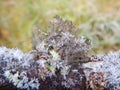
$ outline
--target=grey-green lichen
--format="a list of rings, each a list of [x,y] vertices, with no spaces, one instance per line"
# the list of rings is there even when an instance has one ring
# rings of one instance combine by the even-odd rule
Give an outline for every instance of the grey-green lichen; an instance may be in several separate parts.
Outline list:
[[[20,50],[16,49],[9,49],[5,47],[0,47],[0,64],[1,68],[0,71],[1,79],[0,86],[4,85],[2,84],[7,84],[7,82],[11,83],[13,86],[19,89],[26,89],[30,90],[37,89],[48,90],[46,89],[51,88],[50,90],[57,89],[58,86],[62,89],[69,89],[74,87],[78,87],[85,88],[85,77],[83,71],[79,66],[79,64],[77,67],[73,67],[73,65],[77,65],[78,63],[85,62],[89,60],[89,57],[87,56],[87,52],[89,48],[90,44],[90,42],[86,39],[82,37],[78,38],[75,34],[76,33],[72,33],[73,27],[74,27],[72,23],[65,20],[63,20],[59,17],[57,16],[55,22],[51,22],[50,31],[46,36],[48,37],[41,39],[42,38],[37,38],[37,44],[33,44],[35,49],[27,53],[22,53]],[[77,73],[73,72],[72,69],[78,69]],[[5,78],[4,83],[3,82],[3,78]],[[84,86],[81,85],[84,84]]]
[[[93,86],[93,83],[95,80],[96,82],[96,86],[98,86],[99,89],[100,87],[100,86],[108,88],[108,90],[119,90],[120,88],[120,51],[116,51],[118,52],[109,52],[107,55],[103,54],[99,54],[93,57],[91,57],[92,60],[90,61],[94,60],[94,62],[91,62],[83,64],[84,69],[85,68],[89,68],[88,72],[87,70],[84,70],[86,76],[88,80],[89,81],[92,82],[92,85],[90,86]],[[92,76],[94,72],[95,76],[91,79],[93,80],[90,81],[91,75],[92,73]],[[98,83],[100,85],[97,85]],[[95,87],[95,84],[94,85]]]
[[[11,49],[4,47],[0,47],[0,90],[4,90],[9,89],[14,90],[18,89],[19,90],[68,90],[119,90],[120,88],[120,77],[119,73],[120,65],[120,52],[110,52],[110,53],[106,55],[102,54],[91,56],[87,55],[90,48],[91,44],[90,40],[83,37],[84,36],[78,37],[76,36],[75,31],[74,25],[70,22],[65,20],[62,20],[60,17],[56,16],[54,21],[50,23],[50,30],[48,34],[47,34],[35,29],[33,33],[33,50],[27,53],[24,53],[18,49]]]

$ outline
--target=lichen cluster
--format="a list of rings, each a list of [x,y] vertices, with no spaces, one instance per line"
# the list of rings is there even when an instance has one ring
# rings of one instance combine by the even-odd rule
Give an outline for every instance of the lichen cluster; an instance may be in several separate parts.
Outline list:
[[[92,82],[90,83],[89,83],[92,88],[94,84],[94,88],[98,87],[97,88],[97,89],[101,87],[102,88],[104,87],[108,89],[109,90],[119,90],[120,88],[120,51],[116,51],[118,52],[109,52],[107,55],[103,54],[99,54],[95,56],[91,57],[91,61],[95,61],[94,62],[90,62],[83,65],[83,67],[88,68],[89,68],[88,72],[87,70],[84,70],[84,71],[89,82]]]
[[[33,44],[34,49],[31,51],[27,53],[22,53],[20,50],[16,49],[9,49],[5,47],[0,47],[0,90],[8,90],[8,88],[12,90],[65,90],[119,90],[120,88],[119,86],[120,82],[119,73],[120,63],[119,65],[120,59],[120,52],[110,53],[108,55],[104,55],[100,54],[100,55],[89,56],[88,53],[91,44],[90,40],[83,37],[77,37],[75,33],[74,25],[70,22],[65,20],[62,20],[60,17],[56,16],[54,21],[50,23],[50,32],[47,34],[38,34],[42,32],[38,31],[35,30],[33,36]]]
[[[103,61],[100,65],[100,68],[97,69],[98,71],[106,73],[104,75],[104,76],[106,83],[105,82],[105,87],[110,88],[110,90],[119,90],[120,88],[120,51],[116,51],[118,52],[111,52],[108,54],[103,56],[105,57],[101,58],[103,59]]]
[[[3,87],[6,83],[9,87],[9,84],[13,84],[12,88],[33,90],[35,89],[38,90],[38,89],[45,90],[51,90],[59,88],[61,90],[65,90],[74,88],[75,89],[80,88],[84,90],[86,87],[85,83],[86,79],[84,73],[82,69],[82,63],[84,62],[88,62],[89,60],[89,56],[88,58],[87,53],[88,49],[89,51],[90,41],[82,37],[78,38],[76,37],[75,33],[72,33],[74,29],[74,27],[72,23],[65,20],[63,20],[59,17],[57,16],[55,21],[50,23],[50,31],[46,36],[46,38],[37,38],[37,44],[32,44],[35,45],[33,50],[28,53],[22,53],[20,50],[16,49],[8,49],[4,47],[0,47],[0,59],[1,73],[0,86]],[[35,38],[34,41],[32,42],[35,42]],[[39,36],[40,35],[36,36],[39,37]]]

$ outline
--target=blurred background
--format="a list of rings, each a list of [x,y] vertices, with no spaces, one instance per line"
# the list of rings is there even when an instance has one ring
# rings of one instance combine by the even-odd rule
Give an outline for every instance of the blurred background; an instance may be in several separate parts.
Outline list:
[[[31,39],[32,37],[32,31],[35,26],[39,28],[44,31],[48,30],[48,26],[50,21],[53,20],[54,15],[58,15],[61,17],[65,19],[70,20],[75,24],[77,29],[78,29],[78,33],[76,33],[80,36],[83,35],[88,38],[92,41],[92,47],[94,52],[96,53],[112,51],[120,50],[120,0],[0,0],[0,46],[6,46],[11,48],[13,47],[17,47],[21,49],[22,51],[26,52],[32,49]]]

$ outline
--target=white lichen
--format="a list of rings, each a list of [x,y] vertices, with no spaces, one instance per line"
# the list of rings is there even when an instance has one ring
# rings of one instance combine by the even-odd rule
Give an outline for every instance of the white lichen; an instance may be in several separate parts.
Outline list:
[[[56,22],[52,22],[50,26],[51,32],[45,36],[41,35],[37,35],[42,32],[39,30],[40,32],[34,35],[36,40],[33,43],[34,50],[28,53],[23,53],[18,49],[9,49],[5,47],[0,47],[0,85],[4,84],[3,81],[9,84],[10,83],[18,89],[37,90],[41,88],[45,90],[49,87],[55,90],[58,88],[56,87],[74,90],[74,88],[78,87],[78,86],[86,88],[86,81],[91,83],[94,84],[94,81],[98,84],[110,89],[111,90],[120,90],[120,51],[116,52],[110,52],[110,53],[106,55],[102,54],[97,55],[90,58],[87,53],[90,48],[91,43],[89,39],[85,39],[84,37],[80,37],[78,38],[74,32],[74,25],[70,22],[63,20],[59,17],[58,16],[56,17],[57,21]],[[105,79],[105,84],[101,84],[97,81],[104,82]],[[97,78],[102,79],[103,79],[103,81],[101,80],[97,80]],[[46,86],[42,86],[42,85],[46,85]],[[104,76],[104,80],[103,77],[102,76]]]
[[[0,65],[3,69],[4,70],[11,69],[9,68],[14,68],[20,65],[23,61],[22,59],[24,55],[20,50],[16,49],[9,49],[5,47],[0,47]]]
[[[84,64],[83,65],[84,68],[88,68],[91,69],[87,71],[87,70],[88,69],[84,70],[86,77],[90,78],[89,77],[90,73],[93,72],[100,72],[104,73],[104,78],[105,82],[104,87],[109,88],[111,89],[109,90],[119,90],[120,88],[120,51],[116,51],[118,52],[111,52],[106,55],[101,54],[94,57],[92,57],[92,60],[96,62],[91,62]]]
[[[39,81],[37,80],[39,79],[32,78],[30,82],[29,81],[29,86],[33,89],[37,89],[38,90],[40,85]]]
[[[111,89],[112,90],[119,90],[120,88],[120,51],[116,52],[111,52],[107,55],[103,57],[103,61],[100,68],[98,68],[98,71],[106,73],[105,74],[105,76],[104,77],[106,81],[106,85],[105,83],[106,87],[108,87],[112,86]]]

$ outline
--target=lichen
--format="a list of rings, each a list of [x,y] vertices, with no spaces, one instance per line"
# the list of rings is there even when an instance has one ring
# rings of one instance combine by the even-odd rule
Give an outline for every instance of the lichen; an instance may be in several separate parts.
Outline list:
[[[93,56],[88,55],[88,52],[90,48],[91,44],[90,40],[82,36],[81,37],[77,37],[74,26],[72,23],[66,20],[61,19],[60,17],[56,16],[54,21],[50,23],[50,27],[48,28],[50,29],[49,33],[45,34],[45,33],[41,35],[41,31],[35,31],[33,38],[33,50],[27,53],[24,53],[18,49],[11,49],[4,47],[0,47],[0,90],[10,89],[13,90],[17,89],[20,90],[59,90],[92,90],[90,89],[97,90],[102,90],[106,89],[113,90],[119,90],[120,88],[120,79],[119,75],[120,63],[120,51],[116,52],[110,52],[109,54],[105,55],[106,54],[92,55]]]
[[[72,65],[85,62],[89,60],[89,58],[87,55],[87,51],[89,50],[90,42],[86,39],[82,37],[78,38],[74,32],[74,25],[70,22],[66,20],[62,20],[59,16],[55,17],[56,21],[50,23],[50,31],[46,36],[48,37],[44,38],[38,38],[41,36],[35,36],[35,33],[34,35],[36,39],[37,37],[37,43],[32,45],[35,45],[33,50],[27,53],[22,53],[20,50],[16,49],[9,49],[5,47],[1,47],[0,50],[0,64],[2,68],[1,71],[3,73],[0,73],[2,78],[1,79],[5,78],[5,83],[9,82],[10,83],[14,86],[19,89],[45,89],[45,90],[49,88],[51,84],[51,88],[55,88],[60,87],[65,89],[69,89],[78,86],[82,87],[82,82],[85,83],[85,77],[82,69],[80,69],[80,65],[79,65],[74,69],[78,70],[78,80],[77,80],[75,72],[72,72]],[[45,84],[48,83],[45,88],[43,85]],[[3,84],[1,81],[0,85]],[[84,79],[80,79],[80,78],[84,78]],[[83,87],[85,88],[85,84]],[[55,86],[55,87],[52,86],[56,85]]]
[[[84,70],[86,76],[89,82],[91,82],[90,77],[91,79],[91,75],[93,75],[93,71],[95,73],[103,73],[103,80],[105,82],[101,82],[100,86],[101,84],[101,86],[109,89],[110,90],[119,90],[120,88],[120,75],[119,70],[120,72],[119,68],[120,70],[120,51],[116,51],[118,52],[109,52],[106,56],[105,54],[101,54],[94,56],[91,57],[91,59],[95,62],[90,62],[83,65],[84,68],[89,68],[89,70]],[[97,76],[97,75],[95,76],[96,78],[97,79],[94,78],[96,81],[97,82],[99,82],[100,83],[98,79],[97,78],[99,77],[99,75]],[[102,79],[98,78],[101,80],[102,80]],[[100,88],[99,86],[98,88]]]
[[[120,67],[120,51],[116,52],[111,52],[106,55],[102,58],[103,61],[100,67],[102,68],[98,68],[98,70],[105,73],[104,77],[106,81],[105,87],[110,88],[110,90],[119,90],[120,88],[120,75],[119,77],[120,73],[119,74]]]

